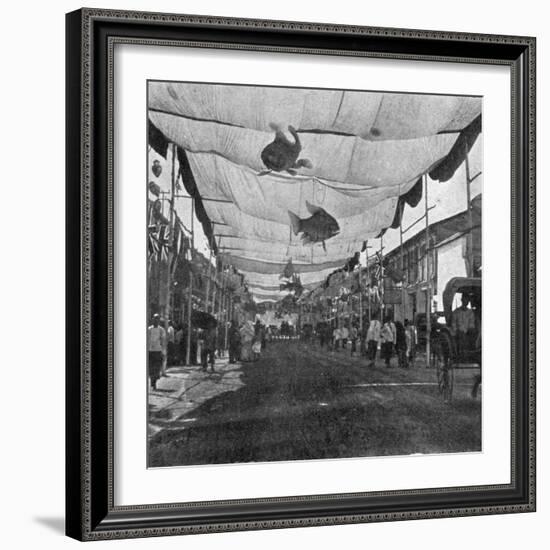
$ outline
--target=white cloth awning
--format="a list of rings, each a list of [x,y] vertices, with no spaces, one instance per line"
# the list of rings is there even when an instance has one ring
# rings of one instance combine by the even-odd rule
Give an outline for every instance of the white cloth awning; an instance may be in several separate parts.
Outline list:
[[[470,97],[330,90],[319,90],[183,83],[151,82],[149,86],[149,119],[166,138],[185,150],[191,171],[223,259],[244,273],[250,284],[250,292],[259,299],[287,294],[259,287],[276,287],[284,266],[291,258],[303,284],[318,283],[360,249],[364,241],[374,237],[392,224],[400,196],[410,191],[421,175],[431,170],[449,153],[461,131],[481,114],[481,98]],[[296,128],[302,147],[298,158],[310,160],[311,167],[300,166],[295,175],[285,172],[266,172],[261,151],[275,139],[273,124],[285,130],[291,125]],[[321,208],[338,222],[339,232],[322,243],[305,244],[291,229],[289,212],[304,220],[312,216],[306,204]]]

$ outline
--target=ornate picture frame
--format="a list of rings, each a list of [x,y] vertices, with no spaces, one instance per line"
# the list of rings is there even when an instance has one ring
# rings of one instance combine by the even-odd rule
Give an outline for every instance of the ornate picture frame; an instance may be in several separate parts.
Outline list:
[[[535,38],[276,21],[89,9],[83,9],[67,14],[66,56],[67,168],[66,185],[67,203],[66,279],[67,283],[66,416],[66,534],[80,540],[95,540],[402,520],[535,511],[535,42]],[[509,484],[295,496],[188,502],[183,491],[179,502],[116,506],[114,498],[114,384],[116,335],[114,317],[114,207],[113,89],[114,73],[113,52],[116,44],[172,46],[276,52],[424,61],[509,66],[511,77],[511,266],[512,274],[511,303],[511,480]]]

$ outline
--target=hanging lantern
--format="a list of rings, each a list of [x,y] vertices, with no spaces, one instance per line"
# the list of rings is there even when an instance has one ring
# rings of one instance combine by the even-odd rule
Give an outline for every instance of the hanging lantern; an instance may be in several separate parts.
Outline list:
[[[152,167],[152,171],[155,176],[155,177],[159,177],[162,172],[162,165],[161,165],[159,160],[154,160],[153,163]]]
[[[152,181],[151,180],[148,184],[148,188],[150,192],[154,195],[158,197],[160,197],[161,190],[159,186],[159,185]]]

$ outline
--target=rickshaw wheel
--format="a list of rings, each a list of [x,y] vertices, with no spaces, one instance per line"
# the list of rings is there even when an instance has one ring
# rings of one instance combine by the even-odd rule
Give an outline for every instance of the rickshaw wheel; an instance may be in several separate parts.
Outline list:
[[[454,370],[451,361],[451,346],[447,335],[443,334],[439,336],[433,356],[436,369],[436,373],[439,393],[442,394],[444,400],[449,402],[452,398],[454,383]]]

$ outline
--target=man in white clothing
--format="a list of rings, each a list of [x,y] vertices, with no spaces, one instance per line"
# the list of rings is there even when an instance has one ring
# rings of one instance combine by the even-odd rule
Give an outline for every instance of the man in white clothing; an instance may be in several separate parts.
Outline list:
[[[160,324],[160,316],[156,313],[153,317],[153,324],[148,327],[148,336],[147,340],[148,356],[148,368],[151,388],[156,389],[156,384],[161,375],[161,371],[163,363],[163,359],[166,352],[166,331]]]
[[[381,324],[378,319],[372,319],[370,322],[366,337],[367,341],[367,357],[369,361],[368,367],[374,367],[376,355],[380,338]]]

